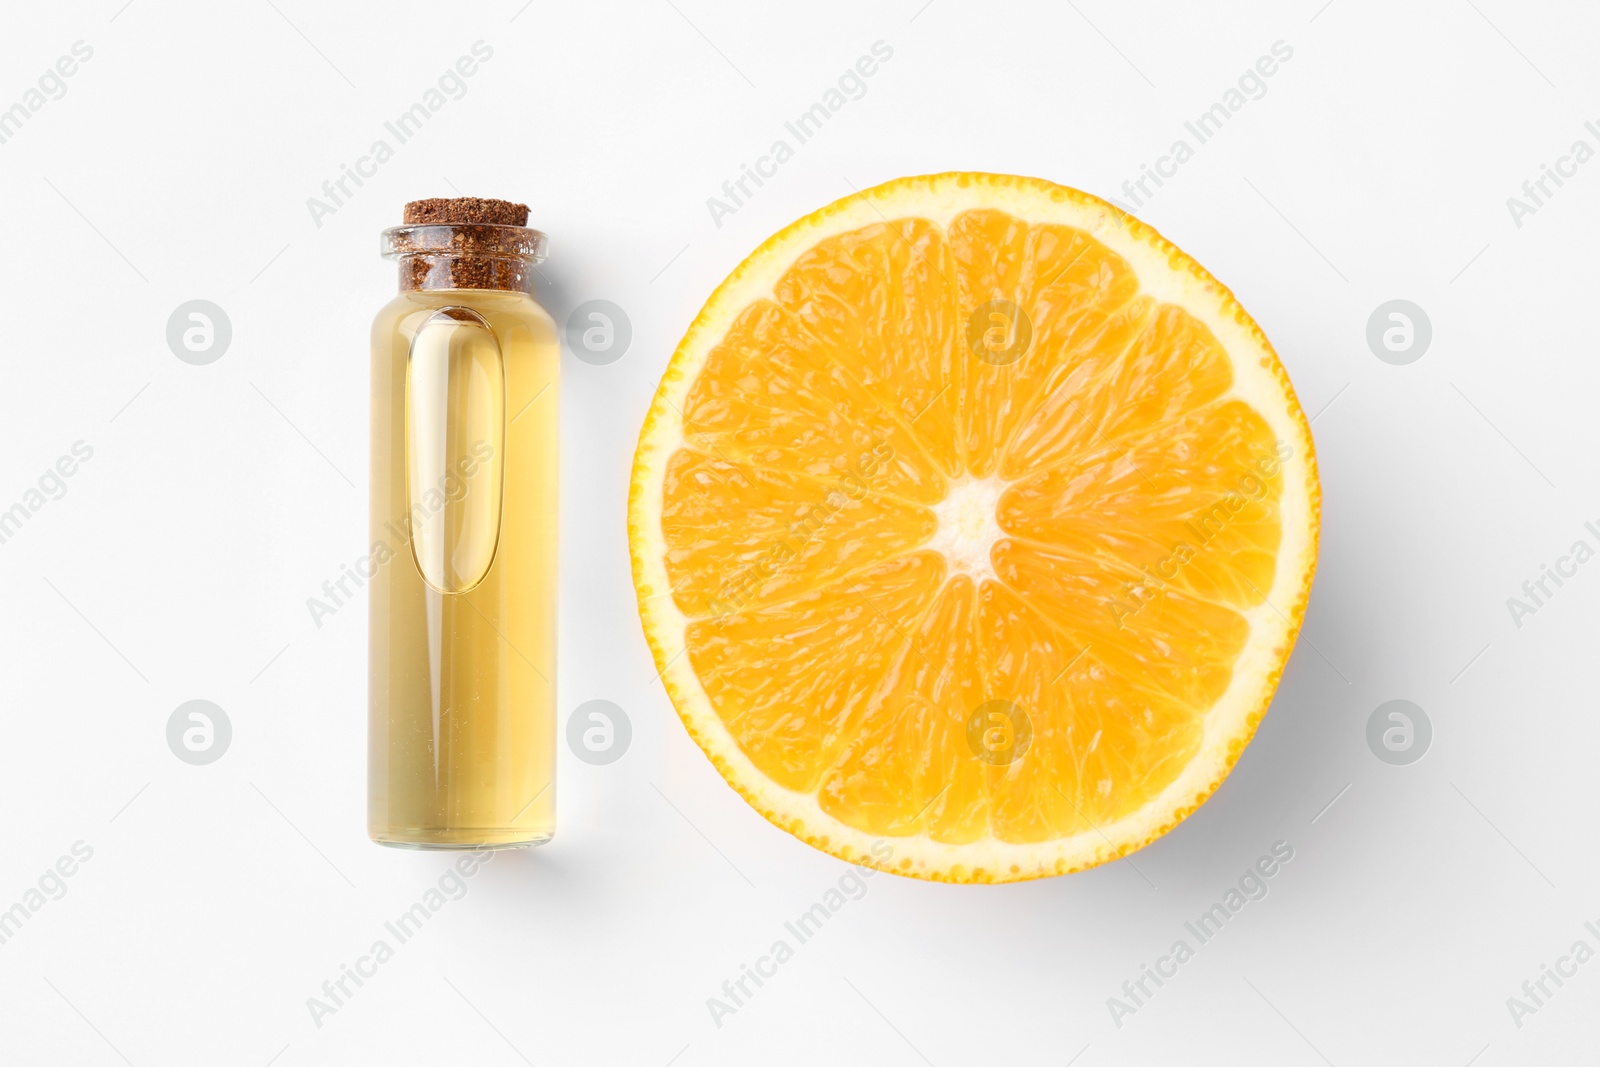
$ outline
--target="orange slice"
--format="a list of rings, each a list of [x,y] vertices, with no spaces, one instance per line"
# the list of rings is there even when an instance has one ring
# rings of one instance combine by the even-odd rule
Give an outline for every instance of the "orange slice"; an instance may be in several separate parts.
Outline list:
[[[763,244],[712,294],[672,358],[641,433],[630,491],[630,543],[643,627],[670,696],[692,736],[735,790],[773,823],[836,857],[924,878],[991,883],[1065,873],[1119,857],[1163,835],[1209,796],[1233,766],[1266,710],[1299,630],[1315,567],[1320,494],[1309,428],[1283,369],[1263,334],[1223,286],[1149,227],[1091,195],[1037,180],[980,173],[900,179],[839,201],[796,222]]]

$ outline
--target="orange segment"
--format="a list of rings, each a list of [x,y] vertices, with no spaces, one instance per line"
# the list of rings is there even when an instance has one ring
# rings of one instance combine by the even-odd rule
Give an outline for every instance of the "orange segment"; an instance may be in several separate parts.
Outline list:
[[[1119,857],[1166,832],[1218,787],[1263,715],[1296,637],[1315,565],[1319,491],[1308,428],[1281,366],[1260,331],[1216,281],[1146,226],[1088,195],[1027,179],[960,174],[901,180],[851,197],[801,220],[759,248],[713,295],[675,354],[640,438],[630,505],[630,537],[644,630],[678,713],[729,783],[774,823],[832,854],[923,878],[997,882],[1063,873]]]
[[[1001,581],[1019,592],[1035,612],[1083,645],[1111,673],[1102,689],[1153,689],[1198,708],[1209,707],[1222,693],[1231,681],[1232,664],[1249,636],[1249,623],[1230,609],[1188,596],[1177,589],[1140,591],[1141,573],[1107,558],[1094,559],[1082,553],[1007,540],[994,548],[996,571]]]
[[[1258,605],[1272,581],[1280,535],[1277,508],[1282,460],[1267,425],[1249,406],[1231,401],[1209,407],[1193,415],[1162,423],[1160,432],[1103,447],[1015,482],[999,503],[999,522],[1010,533],[1047,544],[1067,546],[1122,562],[1137,572],[1125,606],[1135,612],[1144,599],[1170,587],[1231,605]]]
[[[776,607],[706,619],[691,624],[687,636],[689,659],[721,721],[764,774],[794,790],[811,791],[843,746],[841,733],[852,714],[857,718],[906,639],[892,620],[922,615],[936,595],[944,574],[936,559],[923,553],[900,557],[865,574]]]
[[[932,511],[864,491],[854,479],[831,483],[805,476],[726,462],[688,448],[674,454],[667,475],[661,524],[666,544],[665,560],[678,610],[691,617],[720,614],[791,598],[914,549],[932,534],[935,523]]]
[[[761,301],[746,309],[711,354],[708,368],[689,393],[683,409],[685,443],[724,458],[891,493],[913,500],[933,502],[944,496],[944,477],[922,451],[913,435],[790,315],[771,302]]]
[[[1080,645],[1051,625],[1006,586],[986,584],[982,627],[989,645],[994,689],[1012,693],[1015,704],[1030,711],[1037,730],[1027,754],[995,769],[991,786],[994,834],[1004,841],[1040,842],[1110,824],[1169,783],[1200,741],[1200,722],[1187,705],[1156,693],[1104,684],[1111,672],[1088,645]]]
[[[986,834],[987,802],[980,769],[964,746],[967,711],[980,689],[974,630],[974,590],[971,582],[960,578],[944,584],[869,705],[849,745],[825,777],[818,797],[824,810],[860,823],[870,833],[897,835],[922,830],[938,841],[971,841]]]
[[[1115,357],[1117,342],[1129,340],[1125,330],[1103,338],[1109,323],[1138,293],[1138,279],[1122,259],[1080,231],[1058,226],[1030,227],[1001,211],[980,211],[957,216],[950,228],[957,269],[954,281],[966,330],[963,340],[969,368],[963,403],[966,472],[979,478],[991,473],[1019,420],[1096,351]]]
[[[869,226],[817,244],[785,272],[775,288],[777,300],[839,365],[861,383],[906,426],[920,430],[919,439],[946,474],[955,475],[962,470],[956,428],[964,365],[955,348],[959,312],[947,280],[953,268],[942,231],[923,220],[909,219],[890,225]]]

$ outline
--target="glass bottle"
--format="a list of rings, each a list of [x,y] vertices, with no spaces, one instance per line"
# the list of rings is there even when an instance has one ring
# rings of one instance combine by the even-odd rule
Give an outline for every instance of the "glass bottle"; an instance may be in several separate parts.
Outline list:
[[[370,526],[375,574],[370,581],[369,694],[369,836],[381,844],[408,848],[465,849],[516,847],[549,841],[554,829],[558,373],[559,347],[554,322],[532,297],[534,265],[545,257],[545,235],[527,227],[525,206],[463,198],[407,204],[406,224],[383,232],[383,255],[399,264],[399,294],[378,313],[372,331],[371,470]]]

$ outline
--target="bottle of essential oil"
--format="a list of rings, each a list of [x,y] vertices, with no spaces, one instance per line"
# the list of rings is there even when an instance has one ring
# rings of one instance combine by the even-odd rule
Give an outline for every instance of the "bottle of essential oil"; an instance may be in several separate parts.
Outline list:
[[[399,264],[399,295],[378,313],[372,332],[371,478],[370,529],[377,572],[370,584],[369,709],[369,834],[377,843],[410,848],[476,849],[541,844],[554,833],[558,339],[551,317],[533,300],[534,265],[544,258],[545,236],[527,227],[526,205],[462,197],[408,203],[402,225],[383,233],[383,254]]]

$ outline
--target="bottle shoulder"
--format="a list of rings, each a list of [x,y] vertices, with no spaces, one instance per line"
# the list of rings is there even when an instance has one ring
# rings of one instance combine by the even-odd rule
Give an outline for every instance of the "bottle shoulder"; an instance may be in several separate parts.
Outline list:
[[[483,316],[498,335],[527,332],[535,340],[554,340],[556,331],[554,321],[545,309],[528,294],[490,290],[447,289],[402,291],[378,310],[373,323],[373,342],[407,339],[429,318],[440,309],[455,307],[469,309]]]
[[[431,289],[401,291],[379,310],[379,318],[388,315],[403,315],[412,311],[431,311],[447,307],[467,307],[485,314],[491,312],[508,315],[519,315],[549,320],[548,312],[530,295],[525,293],[477,289]]]

